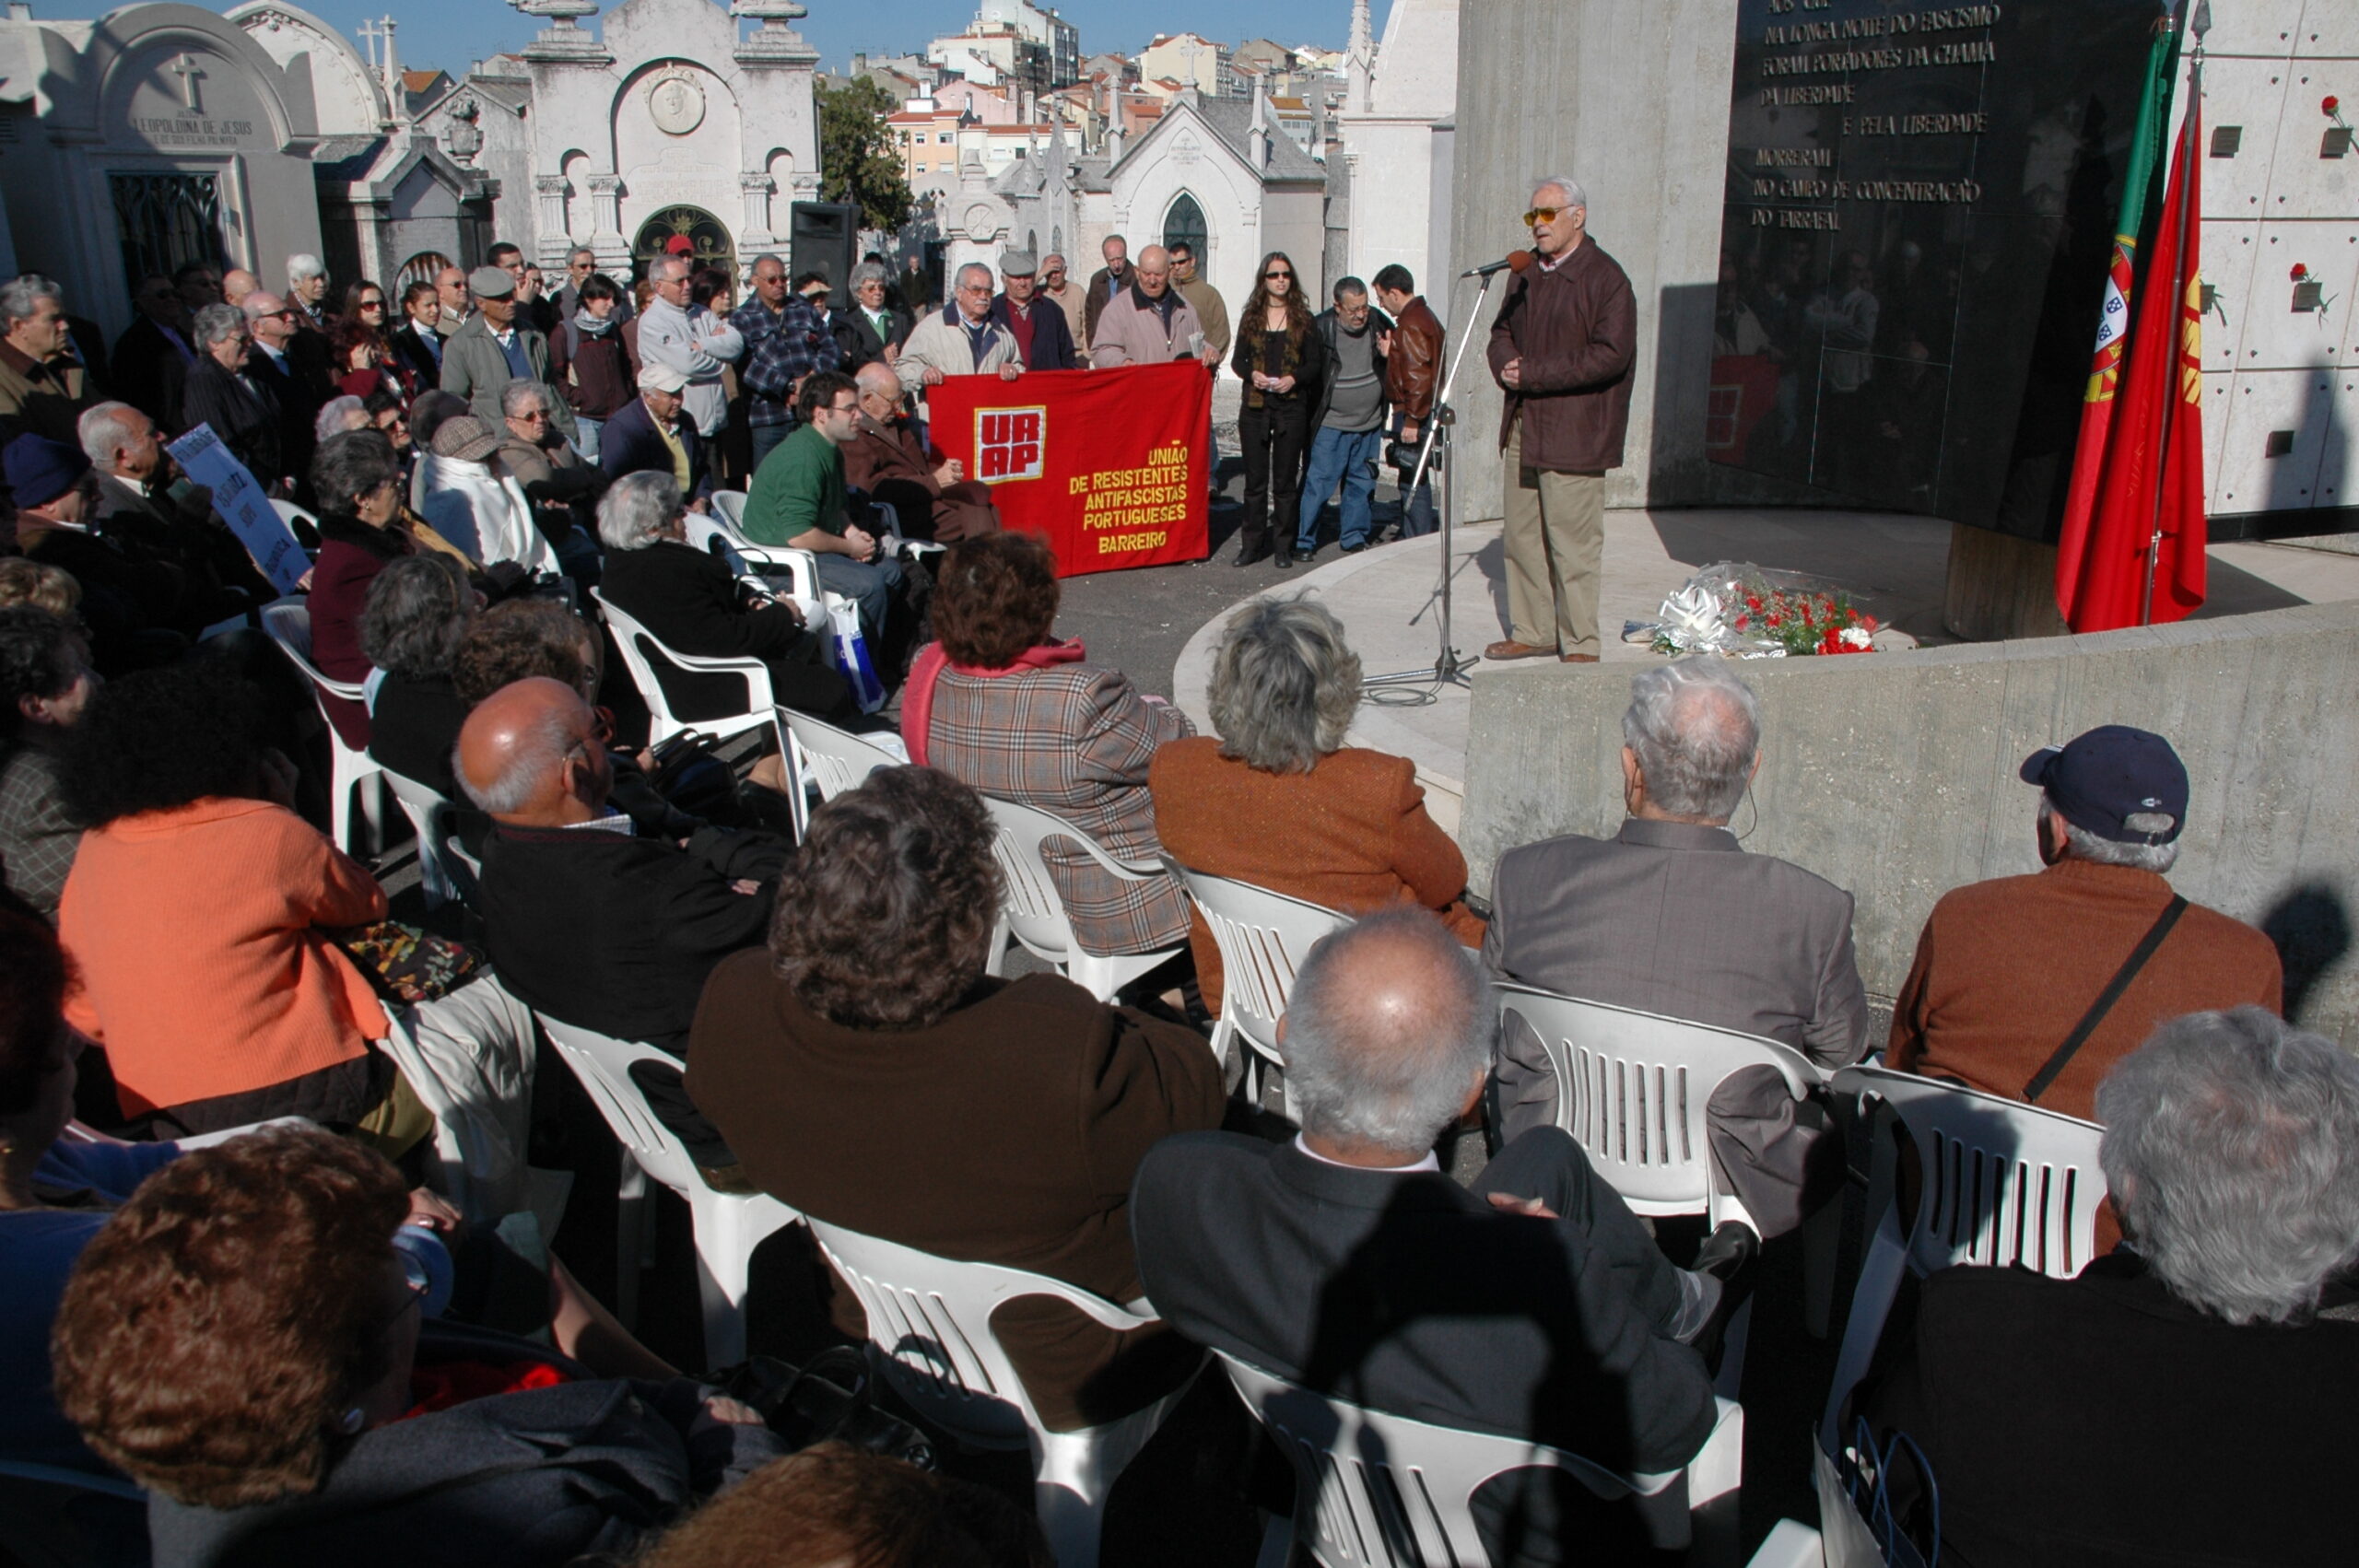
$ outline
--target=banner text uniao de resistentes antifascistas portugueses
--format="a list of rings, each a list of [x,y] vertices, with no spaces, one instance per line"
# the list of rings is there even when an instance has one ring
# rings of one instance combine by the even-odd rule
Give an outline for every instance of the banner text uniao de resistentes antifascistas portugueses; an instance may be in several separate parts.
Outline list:
[[[1007,528],[1042,534],[1051,544],[1061,577],[1204,558],[1209,551],[1207,513],[1210,376],[1193,360],[1103,370],[1029,372],[1010,382],[991,375],[952,377],[927,390],[931,440],[945,456],[960,459],[968,475],[989,486]]]

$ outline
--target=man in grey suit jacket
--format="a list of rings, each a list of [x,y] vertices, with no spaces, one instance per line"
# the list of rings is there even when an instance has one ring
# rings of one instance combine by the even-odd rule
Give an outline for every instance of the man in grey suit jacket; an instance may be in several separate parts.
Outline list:
[[[504,427],[503,392],[511,380],[532,380],[548,389],[546,403],[552,425],[570,443],[578,433],[570,408],[550,382],[550,359],[546,335],[522,320],[515,281],[504,268],[485,265],[469,275],[469,286],[478,309],[446,341],[440,364],[440,389],[467,399],[471,412],[495,432]]]
[[[1497,863],[1484,957],[1497,977],[1570,996],[1778,1039],[1829,1069],[1856,1061],[1866,1050],[1869,1012],[1852,946],[1852,895],[1802,869],[1769,856],[1746,854],[1726,825],[1759,766],[1759,715],[1755,693],[1718,660],[1695,658],[1648,669],[1634,679],[1623,755],[1628,819],[1613,840],[1569,835],[1509,850]],[[1731,1078],[1707,1106],[1718,1176],[1772,1236],[1795,1227],[1803,1216],[1805,1167],[1823,1122],[1813,1106],[1799,1108],[1769,1069],[1749,1069]],[[1496,1072],[1500,1138],[1556,1120],[1559,1089],[1539,1040],[1520,1025],[1501,1039]]]
[[[1496,998],[1475,964],[1430,912],[1397,907],[1368,916],[1316,945],[1299,971],[1280,1029],[1301,1134],[1284,1146],[1223,1131],[1172,1135],[1149,1150],[1135,1176],[1130,1212],[1141,1281],[1160,1315],[1190,1339],[1302,1386],[1409,1419],[1555,1445],[1619,1473],[1681,1470],[1712,1433],[1718,1414],[1703,1354],[1739,1296],[1721,1276],[1674,1268],[1574,1141],[1555,1128],[1536,1128],[1499,1153],[1469,1191],[1438,1168],[1434,1144],[1477,1100],[1496,1028]],[[1684,1486],[1635,1504],[1602,1505],[1561,1470],[1517,1470],[1478,1490],[1473,1514],[1495,1562],[1555,1562],[1559,1540],[1589,1561],[1637,1562],[1646,1547],[1685,1547],[1688,1504]]]

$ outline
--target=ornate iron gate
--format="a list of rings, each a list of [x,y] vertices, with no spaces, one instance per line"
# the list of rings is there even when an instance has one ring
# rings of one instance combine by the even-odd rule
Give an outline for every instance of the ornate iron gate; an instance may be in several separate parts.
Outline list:
[[[169,274],[185,263],[199,262],[219,268],[228,263],[221,238],[222,220],[219,177],[214,174],[110,173],[109,177],[121,242],[125,287],[135,289],[143,276]]]

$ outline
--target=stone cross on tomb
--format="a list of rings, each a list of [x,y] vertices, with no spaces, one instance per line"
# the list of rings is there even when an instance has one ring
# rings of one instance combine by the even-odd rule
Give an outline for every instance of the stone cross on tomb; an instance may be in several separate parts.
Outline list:
[[[199,82],[206,74],[190,54],[182,53],[168,69],[180,79],[184,104],[191,112],[200,112]]]

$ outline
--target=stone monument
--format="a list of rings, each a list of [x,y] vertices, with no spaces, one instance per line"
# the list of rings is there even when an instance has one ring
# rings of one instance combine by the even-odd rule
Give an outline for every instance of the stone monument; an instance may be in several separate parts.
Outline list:
[[[298,57],[283,67],[241,28],[215,12],[184,4],[121,6],[96,22],[40,22],[14,15],[0,22],[8,88],[0,92],[0,184],[18,266],[62,280],[70,311],[94,318],[111,337],[129,324],[131,294],[142,277],[192,261],[251,268],[266,278],[283,277],[286,255],[323,248],[312,159],[320,142],[311,62]]]
[[[580,24],[600,8],[590,0],[511,0],[519,9],[553,20],[522,56],[532,80],[533,252],[546,267],[559,268],[569,247],[587,243],[608,274],[625,279],[676,234],[688,237],[696,261],[744,272],[757,254],[784,247],[787,204],[816,198],[819,176],[813,78],[817,54],[788,24],[804,11],[794,0],[737,0],[726,12],[710,0],[629,0],[611,11],[596,33]],[[741,39],[740,20],[760,24]]]

